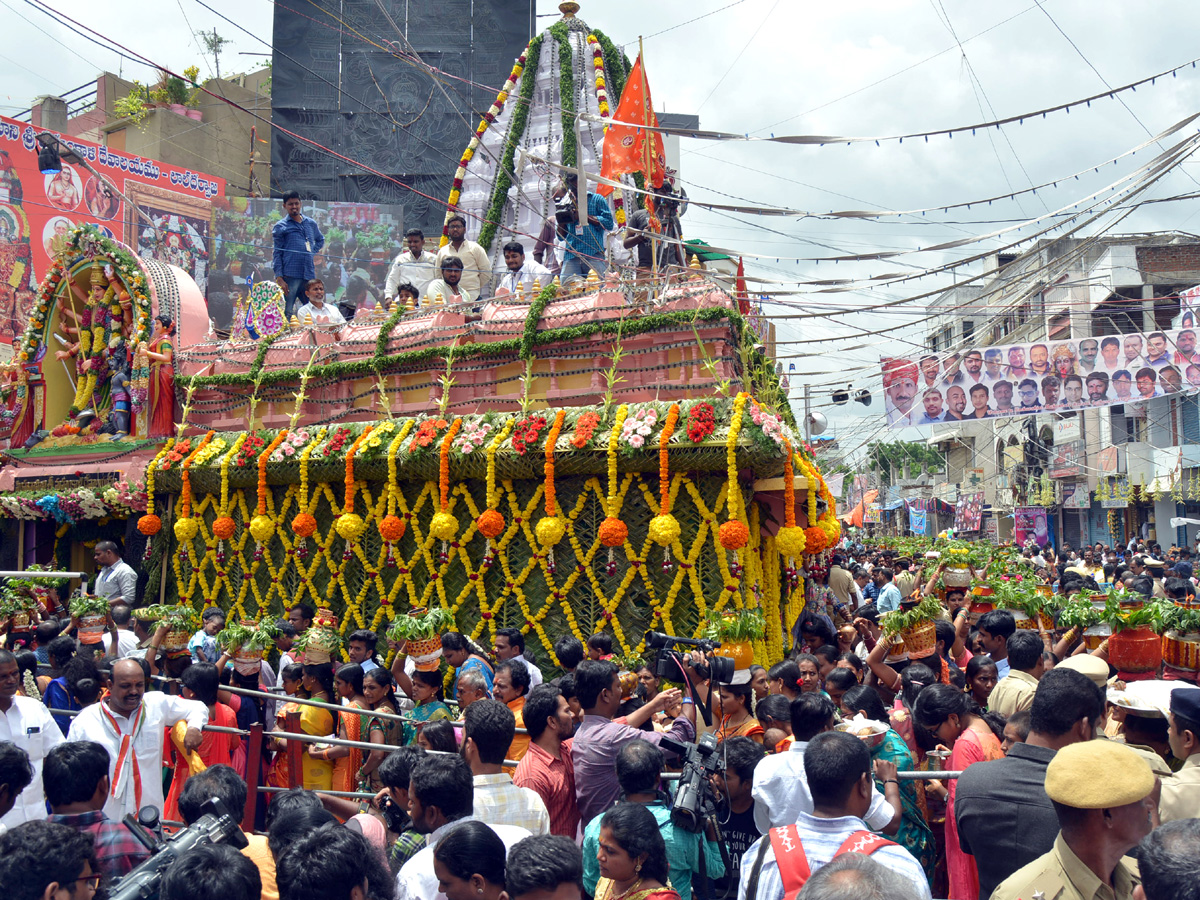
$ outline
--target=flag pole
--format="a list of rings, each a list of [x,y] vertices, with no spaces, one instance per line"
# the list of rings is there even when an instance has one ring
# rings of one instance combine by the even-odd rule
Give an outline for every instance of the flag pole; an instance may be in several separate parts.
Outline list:
[[[642,36],[639,35],[639,54],[642,95],[643,119],[643,151],[645,170],[644,188],[648,191],[652,188],[652,177],[649,120],[650,112],[647,102],[649,96],[645,65],[643,42]],[[657,283],[658,273],[657,243],[655,238],[651,237],[650,242],[652,269],[652,277]],[[646,195],[643,201],[649,205],[648,212],[652,212],[654,204],[650,196]],[[653,226],[653,216],[648,216],[647,228],[652,232],[655,230]]]

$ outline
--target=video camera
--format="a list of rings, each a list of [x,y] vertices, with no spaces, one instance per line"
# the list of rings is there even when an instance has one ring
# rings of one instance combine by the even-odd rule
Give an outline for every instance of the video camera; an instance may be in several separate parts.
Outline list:
[[[682,675],[685,662],[682,654],[672,648],[679,645],[696,648],[704,653],[709,654],[721,647],[721,642],[712,640],[684,638],[653,632],[646,632],[645,643],[647,648],[657,650],[655,673],[657,678],[678,681]],[[706,663],[710,671],[710,677],[713,682],[728,684],[732,680],[735,668],[734,660],[728,657],[710,656]]]
[[[672,819],[676,825],[690,832],[698,833],[704,830],[706,820],[715,809],[715,797],[712,792],[710,776],[724,770],[724,762],[718,750],[718,742],[715,734],[711,732],[702,735],[697,744],[685,744],[665,737],[660,741],[663,748],[677,754],[684,762],[672,808]]]
[[[132,815],[126,815],[123,822],[132,833],[152,854],[150,858],[120,879],[109,892],[109,900],[158,900],[164,872],[183,854],[195,847],[207,844],[227,843],[240,851],[249,844],[241,830],[239,823],[216,797],[212,797],[201,806],[202,815],[195,823],[165,841],[155,841],[146,835],[146,829],[160,834],[158,811],[151,806],[140,810],[136,821]]]

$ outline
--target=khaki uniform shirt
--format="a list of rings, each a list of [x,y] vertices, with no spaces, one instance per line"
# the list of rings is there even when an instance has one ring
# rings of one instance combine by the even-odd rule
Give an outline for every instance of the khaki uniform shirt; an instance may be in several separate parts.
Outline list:
[[[895,575],[894,583],[900,591],[903,598],[906,599],[910,596],[915,588],[917,581],[917,576],[911,569]]]
[[[1032,703],[1038,682],[1031,674],[1011,668],[1007,676],[999,680],[989,697],[987,705],[988,710],[1007,718],[1016,712],[1031,709]]]
[[[1023,867],[1001,883],[992,894],[991,900],[1131,900],[1134,888],[1140,880],[1124,860],[1118,864],[1113,874],[1113,887],[1107,886],[1073,853],[1060,834],[1049,852]]]
[[[850,573],[840,566],[832,566],[829,571],[828,586],[838,600],[851,609],[855,608],[857,604],[856,586]]]
[[[1179,772],[1162,778],[1162,789],[1160,801],[1160,817],[1162,822],[1191,818],[1200,817],[1200,754],[1193,754],[1187,758]]]

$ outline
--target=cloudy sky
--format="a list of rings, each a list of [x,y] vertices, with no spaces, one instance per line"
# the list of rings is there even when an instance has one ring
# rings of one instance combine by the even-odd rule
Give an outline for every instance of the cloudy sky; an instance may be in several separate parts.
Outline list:
[[[638,35],[645,35],[648,70],[656,108],[699,115],[703,128],[755,135],[816,134],[881,136],[968,125],[1064,103],[1137,80],[1200,56],[1182,37],[1200,32],[1200,4],[1175,0],[1152,2],[1033,0],[861,0],[835,4],[774,0],[659,0],[584,0],[581,16],[635,54]],[[855,370],[922,339],[923,302],[863,313],[858,308],[920,294],[952,284],[953,275],[942,274],[850,292],[822,293],[797,281],[864,276],[941,266],[1032,233],[1037,227],[944,253],[912,252],[892,260],[868,263],[791,262],[799,258],[917,249],[945,241],[983,235],[1068,205],[1144,165],[1158,149],[1152,147],[1099,171],[1019,199],[924,216],[838,221],[717,213],[693,206],[684,221],[685,235],[769,257],[747,265],[750,273],[784,282],[775,289],[804,291],[777,308],[780,341],[780,355],[815,354],[791,359],[812,387],[815,405],[831,415],[833,431],[851,445],[876,436],[883,417],[877,375]],[[1121,154],[1200,108],[1200,70],[1190,69],[1112,100],[971,136],[819,147],[684,140],[681,175],[693,199],[808,210],[915,209],[985,198],[1068,176]],[[0,53],[0,110],[8,115],[28,107],[31,97],[81,86],[105,68],[148,81],[153,73],[52,22],[28,0],[3,0],[9,37]],[[222,71],[254,69],[266,47],[192,0],[50,0],[51,6],[178,70],[194,62],[210,72],[192,32],[215,27],[232,41],[222,60]],[[1119,224],[1120,232],[1172,229],[1200,232],[1197,200],[1146,205]],[[263,38],[270,39],[272,6],[263,0],[206,0],[210,6]],[[1190,160],[1149,189],[1143,200],[1200,191],[1200,166]],[[841,379],[877,391],[871,408],[829,408],[829,386]],[[539,0],[539,28],[553,22],[558,3]],[[782,317],[804,311],[835,315],[799,321]],[[909,328],[883,336],[871,332],[902,325]]]

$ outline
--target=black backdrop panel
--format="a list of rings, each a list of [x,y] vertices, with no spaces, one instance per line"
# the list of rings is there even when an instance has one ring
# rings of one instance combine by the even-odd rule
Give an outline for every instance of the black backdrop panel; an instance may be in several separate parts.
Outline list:
[[[374,0],[279,0],[275,3],[272,108],[272,194],[293,188],[314,199],[404,204],[405,223],[438,230],[444,213],[437,203],[447,196],[459,156],[529,38],[533,0],[385,0],[383,11]],[[432,197],[432,201],[365,169],[364,165]],[[311,140],[355,162],[346,162],[307,143]],[[396,55],[410,56],[404,35],[425,66]],[[439,87],[425,65],[442,72]],[[306,141],[281,132],[288,129]]]

